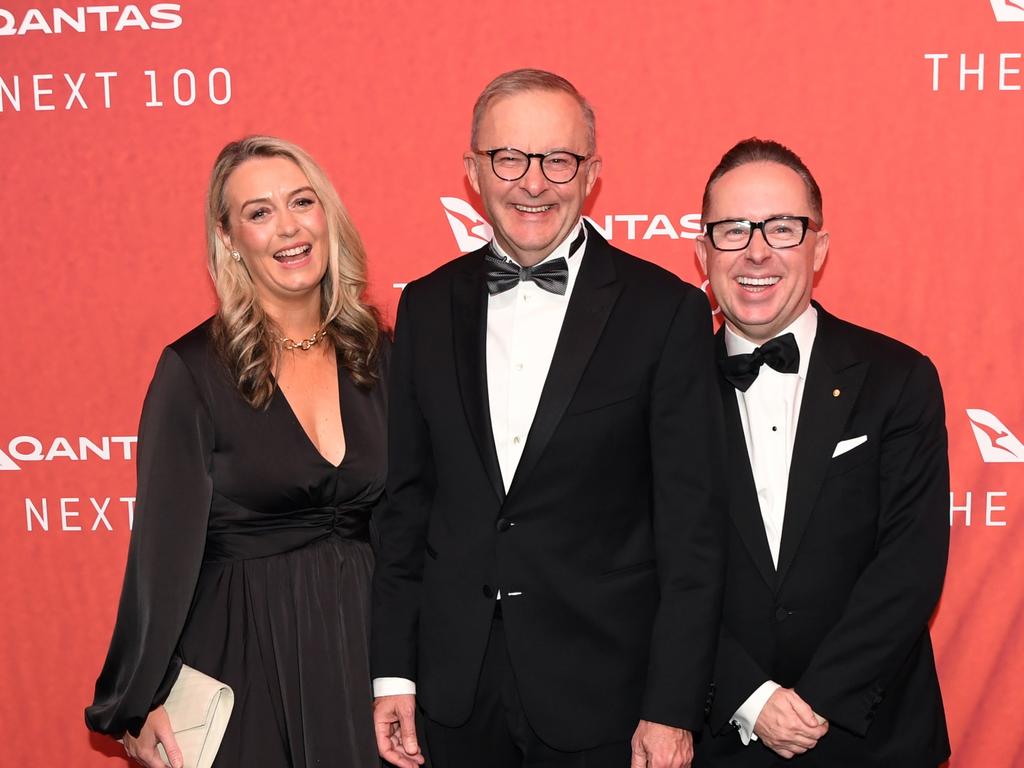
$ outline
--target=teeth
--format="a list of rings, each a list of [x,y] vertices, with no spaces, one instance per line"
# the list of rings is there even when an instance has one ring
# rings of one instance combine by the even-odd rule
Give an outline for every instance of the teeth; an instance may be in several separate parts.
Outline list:
[[[518,210],[522,212],[533,213],[540,213],[548,210],[553,206],[549,205],[539,206],[535,206],[515,205],[514,207]]]
[[[764,287],[776,284],[781,278],[777,276],[759,278],[755,278],[742,276],[737,278],[737,282],[743,285],[755,287]]]
[[[306,245],[280,251],[275,254],[275,258],[284,258],[302,255],[312,249],[310,245]]]

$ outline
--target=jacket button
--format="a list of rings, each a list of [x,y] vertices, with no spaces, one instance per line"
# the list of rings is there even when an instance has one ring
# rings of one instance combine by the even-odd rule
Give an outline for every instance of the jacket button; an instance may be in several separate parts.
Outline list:
[[[483,596],[489,599],[493,598],[495,593],[491,586],[485,584],[482,589]]]
[[[775,614],[775,618],[777,622],[782,622],[786,620],[793,612],[783,606],[777,608]]]
[[[496,527],[499,532],[506,532],[512,527],[513,523],[505,518],[500,518],[497,522]]]

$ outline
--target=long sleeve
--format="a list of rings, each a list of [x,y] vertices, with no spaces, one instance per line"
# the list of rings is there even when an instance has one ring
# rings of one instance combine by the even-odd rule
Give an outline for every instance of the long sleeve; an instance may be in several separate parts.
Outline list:
[[[660,603],[653,628],[648,672],[642,712],[643,719],[700,731],[718,634],[724,572],[726,504],[723,474],[725,465],[724,426],[714,363],[709,308],[702,294],[693,290],[680,303],[670,329],[653,383],[649,426],[654,483],[653,515],[660,589]]]
[[[419,406],[413,380],[413,342],[414,322],[410,317],[410,296],[416,286],[408,286],[400,301],[396,323],[396,336],[390,362],[389,408],[389,469],[387,483],[387,502],[375,520],[379,538],[373,588],[371,671],[374,678],[394,677],[416,680],[416,637],[419,615],[419,597],[423,566],[423,555],[429,506],[433,497],[435,483],[428,427]]]
[[[758,664],[735,638],[727,627],[723,624],[720,631],[714,669],[714,692],[707,719],[712,732],[717,736],[729,723],[735,713],[751,694],[770,678],[769,674]]]
[[[94,703],[84,711],[88,728],[119,737],[126,731],[137,735],[150,711],[164,701],[181,667],[174,654],[191,604],[202,561],[212,493],[210,470],[213,430],[209,412],[199,396],[192,375],[177,353],[168,347],[160,359],[144,403],[139,431],[136,510],[118,613],[108,654],[96,685]]]
[[[949,474],[943,400],[937,373],[928,359],[920,357],[911,369],[882,437],[880,461],[881,475],[876,553],[861,574],[848,599],[842,616],[821,643],[794,689],[822,716],[861,736],[868,730],[874,709],[885,695],[886,689],[928,627],[928,620],[940,596],[947,560],[949,536],[948,514]]]

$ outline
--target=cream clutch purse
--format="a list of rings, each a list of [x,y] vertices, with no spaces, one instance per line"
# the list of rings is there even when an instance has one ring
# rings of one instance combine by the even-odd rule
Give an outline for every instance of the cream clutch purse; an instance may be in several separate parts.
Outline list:
[[[185,768],[210,768],[221,744],[234,703],[234,694],[231,687],[187,665],[182,665],[179,675],[163,706],[168,714],[175,737],[183,755]],[[170,764],[162,745],[158,744],[158,750],[165,763]]]

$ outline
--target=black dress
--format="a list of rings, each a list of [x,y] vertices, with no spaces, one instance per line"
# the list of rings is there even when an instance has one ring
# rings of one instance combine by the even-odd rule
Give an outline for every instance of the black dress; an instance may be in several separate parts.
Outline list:
[[[242,399],[211,345],[209,320],[164,350],[146,398],[139,430],[137,503],[125,578],[113,639],[85,720],[91,729],[117,736],[127,731],[137,734],[150,710],[164,701],[183,662],[233,686],[236,703],[215,765],[219,768],[238,766],[379,766],[372,727],[372,697],[368,658],[369,596],[373,560],[369,540],[369,520],[382,499],[386,467],[386,386],[359,389],[339,365],[339,390],[346,444],[343,462],[336,468],[313,445],[279,389],[265,411],[254,410]]]

